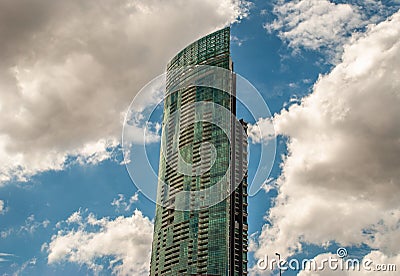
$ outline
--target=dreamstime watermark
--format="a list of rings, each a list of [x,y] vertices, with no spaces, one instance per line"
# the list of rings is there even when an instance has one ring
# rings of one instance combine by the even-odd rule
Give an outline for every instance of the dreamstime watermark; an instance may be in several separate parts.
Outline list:
[[[281,258],[280,254],[276,253],[277,257],[271,258],[267,255],[257,261],[257,268],[260,270],[274,270],[287,271],[289,270],[298,271],[302,270],[307,271],[324,271],[328,269],[332,271],[349,271],[386,272],[384,271],[391,272],[397,271],[397,264],[380,264],[374,263],[374,261],[368,258],[364,258],[361,260],[353,258],[347,258],[348,254],[345,248],[342,247],[337,249],[336,256],[331,256],[319,259],[302,259],[292,258],[288,260]]]
[[[235,145],[237,138],[244,135],[245,130],[234,111],[234,100],[254,122],[261,118],[271,118],[271,114],[267,105],[262,96],[250,82],[229,70],[219,67],[202,65],[182,67],[166,72],[151,81],[137,93],[130,106],[125,118],[122,136],[122,143],[124,155],[124,162],[131,178],[139,190],[150,200],[170,209],[183,210],[197,210],[215,205],[228,197],[238,186],[247,173],[247,165],[231,160],[229,152],[237,150]],[[268,132],[258,127],[259,137],[272,137],[266,143],[260,143],[256,162],[252,161],[254,176],[248,188],[248,195],[252,196],[258,192],[269,175],[275,158],[276,146],[275,134],[271,122],[271,128]],[[158,171],[154,163],[154,157],[149,157],[149,145],[161,140],[160,159],[160,167]],[[163,121],[154,120],[154,116],[159,118],[163,102],[164,102]],[[201,179],[211,175],[218,175],[208,182]],[[200,132],[208,132],[207,128],[213,129],[212,134],[199,135]],[[207,93],[214,96],[206,98]],[[203,128],[196,128],[200,124]]]

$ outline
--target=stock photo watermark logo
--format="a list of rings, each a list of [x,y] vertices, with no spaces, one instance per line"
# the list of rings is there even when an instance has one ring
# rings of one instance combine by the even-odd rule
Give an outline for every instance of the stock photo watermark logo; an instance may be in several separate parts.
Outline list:
[[[273,270],[286,271],[290,270],[293,271],[312,271],[316,272],[329,270],[334,271],[354,271],[377,272],[393,272],[397,271],[397,264],[388,264],[376,263],[372,260],[368,258],[364,258],[361,260],[354,258],[348,258],[348,253],[346,249],[342,247],[337,249],[335,256],[329,256],[325,258],[317,259],[302,259],[292,258],[288,260],[281,258],[280,253],[275,253],[276,257],[271,258],[267,255],[257,261],[257,269],[261,271],[267,271],[265,270],[275,271]]]
[[[234,151],[235,140],[240,136],[247,137],[245,127],[234,114],[236,104],[228,106],[225,100],[237,102],[255,122],[261,118],[271,118],[271,113],[263,97],[249,81],[229,70],[220,67],[197,65],[170,70],[154,79],[141,89],[134,98],[125,117],[122,138],[124,161],[130,176],[137,188],[148,198],[159,205],[178,210],[194,210],[215,205],[228,197],[238,186],[247,173],[247,167],[229,159],[229,153]],[[269,130],[258,129],[258,137],[269,137],[269,141],[259,144],[258,162],[253,162],[254,176],[249,184],[248,196],[255,195],[261,188],[271,171],[275,157],[276,147],[275,135],[272,123]],[[219,178],[205,187],[193,189],[186,182],[191,178],[198,178],[211,173],[211,169],[220,165],[215,163],[223,159],[224,164],[223,171],[218,171]],[[205,126],[212,127],[214,138],[197,140],[185,137],[197,135],[196,123],[202,125],[201,131],[205,131]],[[159,169],[155,167],[154,144],[161,141]],[[201,100],[202,88],[212,94],[220,101]],[[221,154],[221,143],[229,145],[225,152]],[[188,142],[192,144],[192,150],[182,149]],[[167,171],[173,171],[175,177],[165,177]],[[163,195],[173,195],[170,199]],[[148,155],[152,149],[153,156]],[[214,143],[223,140],[219,145]]]

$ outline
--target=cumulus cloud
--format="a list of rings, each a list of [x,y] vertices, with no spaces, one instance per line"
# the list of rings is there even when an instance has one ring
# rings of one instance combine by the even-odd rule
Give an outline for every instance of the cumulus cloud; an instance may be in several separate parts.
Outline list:
[[[278,18],[272,22],[263,26],[269,31],[279,31],[279,36],[284,40],[289,42],[289,46],[296,48],[303,47],[314,50],[324,47],[335,47],[342,44],[346,36],[354,29],[363,25],[363,21],[360,13],[357,8],[349,4],[336,4],[326,0],[319,1],[307,0],[299,0],[290,2],[280,1],[274,8],[274,13]]]
[[[164,70],[166,62],[178,51],[186,45],[199,37],[228,24],[246,15],[246,5],[241,2],[228,0],[218,1],[209,0],[177,1],[144,0],[132,1],[62,1],[40,0],[34,2],[23,0],[19,1],[0,1],[0,25],[5,27],[0,30],[0,114],[0,156],[3,161],[0,170],[0,183],[13,179],[22,180],[26,177],[42,171],[63,169],[68,156],[78,156],[80,161],[88,159],[90,164],[109,158],[111,149],[119,142],[123,115],[133,97],[142,86]]]
[[[25,224],[20,227],[19,232],[26,232],[32,234],[40,227],[47,228],[47,227],[50,223],[51,222],[47,219],[44,220],[40,222],[35,219],[35,215],[31,214],[25,221]]]
[[[337,55],[341,55],[342,47],[350,38],[353,32],[361,29],[365,27],[369,24],[378,22],[386,18],[384,16],[393,11],[393,7],[387,7],[379,1],[350,1],[347,3],[334,3],[333,1],[325,0],[313,1],[315,0],[303,0],[289,1],[279,0],[272,11],[277,19],[264,25],[265,29],[269,32],[277,32],[280,38],[284,41],[297,52],[300,48],[323,51],[332,56],[332,62],[337,61]]]
[[[268,222],[263,228],[258,240],[258,247],[255,252],[256,257],[261,258],[265,253],[279,252],[284,256],[289,256],[301,251],[304,244],[313,244],[322,246],[332,241],[344,246],[356,246],[365,244],[391,258],[400,254],[400,170],[400,78],[400,11],[389,19],[369,28],[365,34],[344,47],[342,61],[329,74],[320,77],[313,87],[313,92],[299,103],[273,117],[276,133],[288,136],[288,154],[282,165],[282,174],[277,182],[279,192],[274,205],[267,214]]]
[[[326,276],[343,276],[348,275],[348,272],[343,270],[338,269],[334,270],[329,268],[328,265],[325,260],[334,259],[334,260],[338,260],[339,259],[336,255],[329,253],[325,253],[317,256],[310,260],[305,265],[304,269],[297,274],[299,276],[311,276],[315,275]],[[324,269],[320,269],[318,268],[323,268]]]
[[[400,266],[400,254],[395,255],[393,256],[389,256],[377,250],[372,251],[363,258],[362,262],[369,264],[365,268],[361,268],[360,271],[350,271],[349,276],[358,276],[367,275],[365,276],[376,275],[377,273],[381,274],[384,273],[385,275],[392,276],[398,275],[398,270]]]
[[[75,229],[67,228],[63,230],[59,230],[57,234],[53,235],[49,244],[45,244],[42,248],[48,252],[48,263],[52,264],[66,261],[84,265],[95,272],[99,272],[108,269],[112,270],[113,274],[124,275],[143,275],[148,274],[150,263],[150,257],[153,225],[147,217],[144,217],[140,211],[135,210],[131,217],[126,217],[121,216],[114,219],[105,218],[97,219],[92,213],[84,218],[80,212],[75,213],[67,220],[71,225],[72,221],[78,227]],[[102,262],[106,256],[108,261],[109,267],[103,267]]]
[[[263,142],[263,143],[267,142],[272,139],[275,138],[275,132],[273,124],[271,119],[269,118],[259,118],[255,124],[249,124],[248,127],[247,133],[250,140],[254,143],[259,143]]]

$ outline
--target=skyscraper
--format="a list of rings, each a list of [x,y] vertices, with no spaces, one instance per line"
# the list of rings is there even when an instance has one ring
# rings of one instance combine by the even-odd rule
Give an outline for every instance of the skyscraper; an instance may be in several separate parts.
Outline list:
[[[236,110],[236,80],[230,55],[230,28],[225,28],[200,39],[184,49],[171,60],[167,67],[167,84],[164,105],[162,139],[159,168],[159,181],[157,195],[157,202],[152,249],[150,275],[247,275],[247,145],[246,124],[242,119],[238,124],[235,116]],[[198,79],[208,82],[217,82],[223,85],[196,85]],[[223,73],[218,74],[207,68],[220,68]],[[181,84],[186,82],[190,84],[194,77],[194,84],[190,85]],[[221,129],[225,122],[226,129]],[[222,109],[229,111],[224,113]]]

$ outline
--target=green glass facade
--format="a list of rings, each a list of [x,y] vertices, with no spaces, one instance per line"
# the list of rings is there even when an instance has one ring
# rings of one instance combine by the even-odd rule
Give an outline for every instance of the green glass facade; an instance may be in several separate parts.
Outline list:
[[[167,96],[164,103],[162,142],[159,169],[159,182],[157,196],[158,203],[156,210],[151,260],[150,275],[247,275],[247,175],[242,176],[234,171],[245,168],[247,174],[247,137],[242,130],[236,129],[230,121],[231,117],[218,111],[218,109],[205,110],[202,116],[208,116],[208,121],[196,121],[193,104],[203,102],[216,104],[231,112],[230,115],[236,115],[235,80],[230,54],[230,29],[226,28],[209,35],[191,44],[175,56],[167,66]],[[197,65],[216,66],[231,71],[231,77],[222,80],[229,91],[203,86],[191,86],[174,90],[174,82],[184,79],[187,72],[178,71],[181,67]],[[221,200],[211,206],[206,205],[195,208],[199,198],[187,197],[184,205],[189,207],[187,212],[174,209],[178,200],[177,194],[181,191],[200,191],[212,187],[218,183],[223,183],[214,194],[208,196],[221,196]],[[178,152],[185,162],[191,165],[193,174],[184,173],[178,170],[179,164]],[[223,131],[214,122],[224,122],[232,127],[228,133]],[[232,189],[232,183],[236,181],[240,184]],[[178,121],[173,118],[179,110]],[[206,171],[202,171],[202,167],[210,167]],[[245,129],[246,123],[240,121]]]

